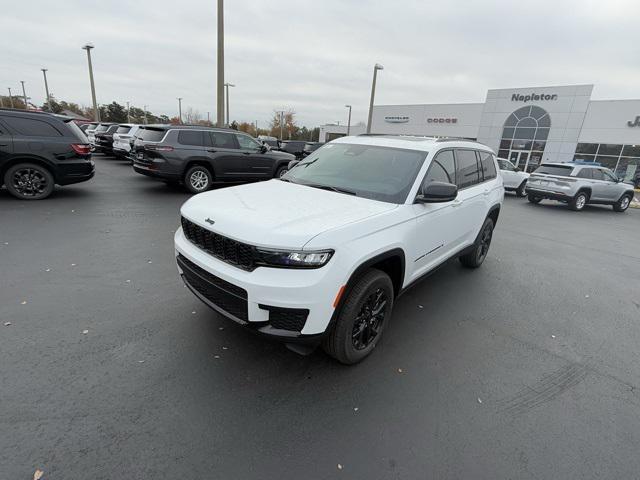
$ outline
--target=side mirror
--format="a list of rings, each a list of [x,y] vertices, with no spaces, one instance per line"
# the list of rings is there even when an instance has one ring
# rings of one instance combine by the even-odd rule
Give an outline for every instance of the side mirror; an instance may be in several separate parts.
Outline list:
[[[452,201],[456,199],[458,191],[458,189],[456,185],[445,182],[437,182],[433,181],[422,185],[420,193],[416,196],[415,203],[440,203]]]
[[[260,152],[263,153],[267,153],[265,152],[269,151],[269,147],[265,144],[261,144],[260,148]]]

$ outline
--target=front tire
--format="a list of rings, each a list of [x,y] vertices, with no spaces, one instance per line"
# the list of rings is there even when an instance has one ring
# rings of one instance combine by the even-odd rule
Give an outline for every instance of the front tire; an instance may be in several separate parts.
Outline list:
[[[344,300],[333,329],[325,340],[323,347],[327,354],[344,364],[354,364],[359,362],[369,355],[378,343],[390,318],[393,306],[394,296],[393,285],[389,276],[385,273],[376,269],[370,269],[359,278]]]
[[[542,198],[534,195],[532,194],[528,194],[527,198],[530,203],[537,204],[541,202]]]
[[[188,169],[184,178],[184,183],[187,189],[192,193],[196,194],[204,192],[211,188],[213,181],[213,176],[209,170],[204,166],[200,165],[196,165]]]
[[[484,223],[480,231],[480,233],[474,245],[472,250],[468,253],[459,257],[459,259],[462,265],[468,268],[477,268],[481,266],[487,256],[491,242],[494,227],[494,223],[491,218],[487,218]]]
[[[627,194],[625,194],[614,204],[613,205],[613,210],[617,212],[622,212],[626,211],[629,206],[631,202],[631,196]]]
[[[569,208],[575,211],[579,211],[583,210],[587,203],[589,198],[587,192],[578,192],[573,199],[569,200]]]
[[[288,170],[287,166],[283,165],[276,170],[276,172],[274,178],[280,178],[285,174],[286,174]]]
[[[5,174],[4,179],[4,183],[9,191],[13,196],[22,200],[39,200],[47,197],[54,191],[55,182],[52,174],[48,169],[36,164],[24,163],[15,165],[9,168]]]
[[[516,196],[522,198],[527,196],[526,192],[525,191],[526,185],[526,181],[525,181],[517,188],[516,192]]]

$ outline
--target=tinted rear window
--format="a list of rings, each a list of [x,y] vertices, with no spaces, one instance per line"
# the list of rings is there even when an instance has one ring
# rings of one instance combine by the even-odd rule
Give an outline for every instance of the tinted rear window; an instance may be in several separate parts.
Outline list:
[[[28,118],[23,118],[7,116],[2,118],[9,126],[19,134],[27,136],[33,136],[56,137],[62,136],[61,132],[57,130],[54,126],[44,121]]]
[[[95,133],[105,132],[109,127],[109,125],[100,125],[95,129]]]
[[[115,133],[122,134],[124,134],[128,133],[131,129],[131,127],[125,126],[119,126],[116,131]]]
[[[73,135],[79,139],[81,143],[88,143],[88,140],[83,130],[76,123],[72,121],[67,121],[69,122],[65,122],[73,134]]]
[[[196,131],[184,130],[179,132],[178,137],[178,141],[181,145],[196,146],[204,146],[204,135],[202,131]]]
[[[457,184],[459,188],[463,188],[471,186],[478,183],[480,181],[478,164],[475,151],[471,150],[455,150],[456,164],[456,174]]]
[[[572,166],[547,165],[546,165],[542,165],[533,172],[535,173],[552,175],[565,176],[569,176],[574,167]]]
[[[164,136],[166,132],[164,129],[145,128],[138,131],[137,137],[145,141],[153,142],[157,142],[161,141]]]
[[[491,179],[496,178],[497,174],[492,154],[485,152],[478,152],[479,156],[480,156],[481,166],[483,173],[484,179],[485,181]]]

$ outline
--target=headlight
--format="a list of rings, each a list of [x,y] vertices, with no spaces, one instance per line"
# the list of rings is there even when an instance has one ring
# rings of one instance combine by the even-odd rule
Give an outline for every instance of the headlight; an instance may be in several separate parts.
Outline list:
[[[283,251],[256,249],[257,256],[256,263],[265,266],[287,268],[319,268],[326,264],[330,259],[334,252],[333,250],[311,251]]]

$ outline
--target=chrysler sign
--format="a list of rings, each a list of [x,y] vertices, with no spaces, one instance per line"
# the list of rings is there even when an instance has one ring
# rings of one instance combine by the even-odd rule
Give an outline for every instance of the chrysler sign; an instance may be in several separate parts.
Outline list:
[[[385,122],[392,123],[407,123],[409,120],[409,116],[396,115],[394,116],[385,116],[384,118]]]
[[[521,101],[525,103],[532,101],[546,101],[557,100],[558,96],[557,94],[536,94],[532,93],[527,95],[517,94],[513,93],[511,99],[513,101]]]

